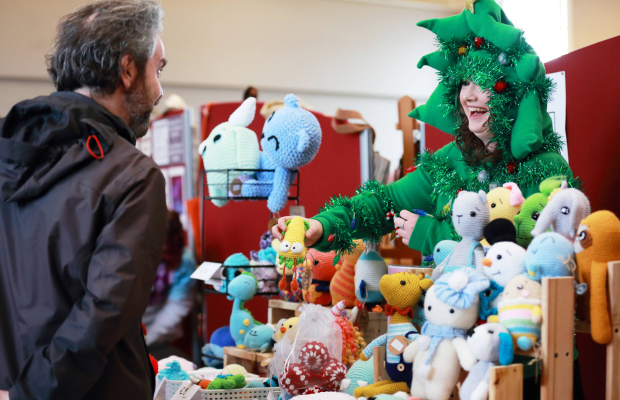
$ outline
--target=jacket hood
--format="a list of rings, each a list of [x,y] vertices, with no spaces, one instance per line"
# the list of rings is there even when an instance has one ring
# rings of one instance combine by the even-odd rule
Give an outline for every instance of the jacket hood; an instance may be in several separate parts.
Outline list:
[[[0,119],[0,198],[3,202],[26,201],[35,199],[61,179],[90,163],[98,161],[90,152],[100,157],[100,150],[105,154],[111,150],[116,136],[121,136],[135,146],[136,141],[134,133],[120,118],[112,114],[94,100],[74,92],[56,92],[48,96],[39,97],[16,104],[4,119]],[[90,136],[95,136],[96,140],[89,140]]]

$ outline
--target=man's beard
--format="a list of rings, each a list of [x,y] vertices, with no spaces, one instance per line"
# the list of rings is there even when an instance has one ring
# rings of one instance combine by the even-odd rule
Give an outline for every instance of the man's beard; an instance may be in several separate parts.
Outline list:
[[[132,89],[129,90],[125,95],[125,106],[129,115],[129,126],[132,130],[137,138],[145,136],[148,131],[150,124],[150,116],[154,107],[159,101],[159,96],[155,99],[149,98],[149,94],[146,86],[144,77],[140,77]]]

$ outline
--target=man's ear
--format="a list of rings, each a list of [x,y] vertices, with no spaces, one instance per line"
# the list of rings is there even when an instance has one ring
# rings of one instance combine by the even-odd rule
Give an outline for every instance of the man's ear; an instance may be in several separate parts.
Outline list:
[[[129,54],[125,54],[121,60],[121,84],[124,91],[128,91],[137,80],[138,72],[133,55]]]

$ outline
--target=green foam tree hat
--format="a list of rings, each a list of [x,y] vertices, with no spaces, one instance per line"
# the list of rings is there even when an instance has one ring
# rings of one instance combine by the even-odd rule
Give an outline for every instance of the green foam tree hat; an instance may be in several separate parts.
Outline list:
[[[458,116],[459,90],[463,81],[470,81],[480,86],[483,91],[489,93],[489,130],[495,134],[493,140],[504,150],[502,162],[523,161],[537,151],[560,151],[561,143],[557,135],[553,132],[551,120],[546,109],[554,84],[545,75],[545,68],[539,58],[523,37],[523,32],[515,28],[495,0],[466,0],[466,7],[461,14],[445,18],[420,21],[418,25],[436,33],[439,50],[422,57],[417,67],[429,66],[436,69],[440,82],[426,104],[416,108],[409,115],[452,135],[459,135],[458,128],[461,122]]]

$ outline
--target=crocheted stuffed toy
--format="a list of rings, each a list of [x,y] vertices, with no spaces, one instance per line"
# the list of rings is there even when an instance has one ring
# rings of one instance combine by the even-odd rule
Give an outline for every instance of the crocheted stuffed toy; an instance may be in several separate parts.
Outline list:
[[[374,370],[373,357],[371,356],[367,361],[361,360],[356,361],[347,372],[345,380],[343,382],[343,386],[346,386],[344,392],[349,395],[353,396],[355,390],[359,387],[364,387],[374,383]]]
[[[479,360],[469,373],[462,385],[459,392],[459,398],[462,400],[482,400],[487,399],[489,387],[489,368],[499,365],[508,365],[512,363],[514,353],[512,337],[505,327],[497,323],[486,323],[475,328],[472,335],[467,338],[467,345],[472,355]]]
[[[451,240],[443,240],[436,244],[433,253],[433,259],[435,266],[440,265],[454,250],[458,242]]]
[[[223,280],[220,288],[220,292],[226,293],[228,283],[233,280],[240,270],[242,271],[249,272],[249,268],[242,268],[251,265],[250,260],[242,253],[235,253],[230,256],[225,260],[223,264],[227,267],[222,273]]]
[[[379,283],[381,279],[387,272],[387,265],[382,257],[375,250],[369,250],[362,254],[357,263],[355,271],[355,293],[358,301],[363,304],[368,308],[372,308],[373,306],[381,303],[383,296],[379,289]]]
[[[219,375],[208,385],[207,390],[226,390],[243,388],[247,385],[244,375],[239,374],[237,375]]]
[[[261,139],[261,146],[263,150],[260,161],[261,169],[275,169],[274,173],[263,173],[258,175],[258,180],[248,180],[242,186],[242,195],[248,197],[269,196],[267,205],[271,212],[277,212],[283,209],[286,204],[288,197],[289,187],[295,179],[297,169],[309,163],[314,158],[318,151],[321,143],[322,134],[319,122],[313,114],[299,107],[297,97],[289,93],[284,99],[285,107],[273,113],[265,123]]]
[[[354,241],[356,246],[353,252],[349,254],[345,253],[342,258],[342,263],[336,266],[337,270],[332,279],[330,287],[330,292],[332,299],[332,304],[336,304],[343,300],[346,300],[346,307],[350,308],[354,307],[356,302],[355,287],[355,267],[358,261],[365,249],[365,246],[362,240],[359,239]]]
[[[409,345],[403,354],[406,362],[413,362],[413,380],[411,384],[411,395],[420,399],[439,400],[448,400],[458,380],[461,367],[468,372],[475,365],[476,360],[467,347],[466,338],[467,331],[475,325],[478,315],[479,293],[489,288],[489,281],[480,273],[471,268],[464,268],[442,275],[427,292],[424,304],[427,321],[422,329],[420,337]]]
[[[180,381],[183,380],[189,380],[189,376],[181,367],[180,363],[177,361],[174,361],[166,363],[166,368],[165,368],[158,372],[157,378],[161,380],[165,377],[168,380]]]
[[[484,257],[484,252],[482,247],[479,242],[482,238],[484,228],[489,222],[490,211],[486,203],[487,197],[485,191],[474,192],[460,191],[457,196],[452,207],[452,220],[454,228],[462,239],[455,247],[452,253],[440,264],[435,269],[432,276],[435,281],[444,273],[451,272],[466,266],[476,268]]]
[[[612,212],[604,210],[595,212],[581,221],[574,244],[578,269],[578,277],[580,282],[587,284],[589,296],[585,296],[585,311],[579,306],[577,315],[585,320],[590,320],[593,340],[599,344],[608,344],[612,338],[612,330],[608,308],[607,297],[607,263],[611,261],[620,260],[620,221]]]
[[[202,359],[205,365],[209,367],[218,368],[223,367],[224,352],[223,348],[229,346],[235,346],[236,344],[231,335],[229,326],[225,326],[215,330],[212,334],[209,342],[203,346],[202,351],[203,356]]]
[[[244,345],[247,350],[257,351],[264,352],[269,350],[273,347],[273,342],[272,338],[275,333],[274,327],[267,325],[257,325],[248,331],[244,338]]]
[[[524,202],[520,212],[515,215],[513,219],[517,234],[517,243],[526,248],[533,239],[531,232],[539,218],[542,211],[548,202],[548,198],[554,190],[559,188],[562,182],[567,177],[559,176],[544,179],[539,186],[541,192],[530,195]]]
[[[504,218],[512,222],[514,217],[519,213],[524,202],[523,196],[517,184],[509,181],[502,186],[491,190],[487,195],[487,203],[490,210],[490,221],[500,218]],[[486,238],[480,242],[485,247],[491,246]]]
[[[253,317],[251,313],[243,306],[245,301],[249,300],[255,295],[257,288],[257,282],[254,276],[246,272],[243,272],[233,279],[228,288],[228,300],[234,300],[233,307],[230,319],[230,332],[238,348],[245,348],[244,341],[245,335],[256,325],[261,325]]]
[[[545,232],[535,237],[531,242],[527,250],[525,260],[528,277],[539,282],[545,277],[550,277],[571,276],[573,267],[575,266],[575,257],[573,245],[570,241],[560,234],[553,232]]]
[[[490,288],[480,293],[480,319],[485,320],[491,315],[496,315],[498,304],[505,286],[509,283],[511,279],[525,272],[525,268],[526,250],[516,243],[516,231],[512,222],[503,218],[492,221],[484,230],[485,237],[490,241],[491,246],[485,257],[482,261],[483,266],[482,271],[486,277],[490,282]]]
[[[389,275],[384,275],[378,285],[387,303],[385,310],[386,315],[390,317],[387,333],[380,336],[371,342],[363,351],[363,359],[369,359],[375,346],[388,346],[393,339],[398,336],[405,336],[412,340],[419,334],[411,322],[413,315],[413,307],[420,299],[423,293],[427,293],[433,284],[431,280],[424,278],[423,274],[417,275],[406,272],[402,272]],[[390,379],[354,389],[354,397],[371,397],[380,394],[391,394],[401,391],[409,391],[408,387],[411,383],[412,369],[411,361],[405,361],[401,355],[397,355],[386,350],[385,367]]]
[[[541,301],[542,297],[542,288],[540,283],[523,275],[519,275],[511,280],[504,289],[501,300],[498,305],[498,316],[489,317],[488,322],[498,322],[508,329],[516,345],[522,350],[526,351],[531,349],[540,338],[542,317]]]
[[[241,105],[229,118],[229,120],[215,127],[205,141],[200,144],[198,152],[202,157],[205,170],[232,169],[258,169],[260,165],[260,155],[256,133],[246,127],[254,120],[256,105],[256,98],[248,98]],[[215,205],[221,207],[227,203],[228,192],[230,183],[242,173],[248,172],[229,171],[227,172],[207,172],[207,179],[209,196],[219,198],[211,200]]]
[[[336,272],[336,268],[333,264],[336,253],[334,252],[322,253],[313,248],[308,250],[309,257],[307,257],[305,266],[306,270],[311,270],[311,283],[309,287],[303,290],[303,297],[304,301],[314,304],[319,304],[325,306],[330,305],[332,301],[330,290],[330,284],[332,279]]]
[[[590,215],[591,209],[590,203],[584,193],[577,189],[573,188],[567,188],[567,184],[564,180],[560,190],[551,195],[547,204],[541,213],[535,227],[531,233],[534,237],[544,232],[551,227],[552,232],[557,232],[572,242],[574,241],[580,221]]]
[[[342,363],[348,366],[353,365],[360,357],[362,348],[366,347],[366,343],[358,327],[353,326],[352,322],[347,316],[345,308],[345,301],[343,300],[333,306],[331,312],[334,317],[335,322],[340,328],[342,335]]]
[[[291,283],[292,292],[298,290],[299,286],[296,275],[297,266],[304,263],[306,256],[306,249],[305,244],[306,236],[306,232],[309,228],[309,223],[304,219],[300,217],[294,217],[286,222],[286,231],[283,232],[283,239],[279,247],[278,262],[283,265],[288,269],[293,271],[293,279]],[[283,291],[286,287],[286,280],[284,274],[279,284],[279,288]]]
[[[296,325],[299,321],[299,317],[294,317],[287,319],[282,319],[277,323],[275,332],[273,338],[276,343],[281,340],[289,329],[292,329],[294,325]]]

